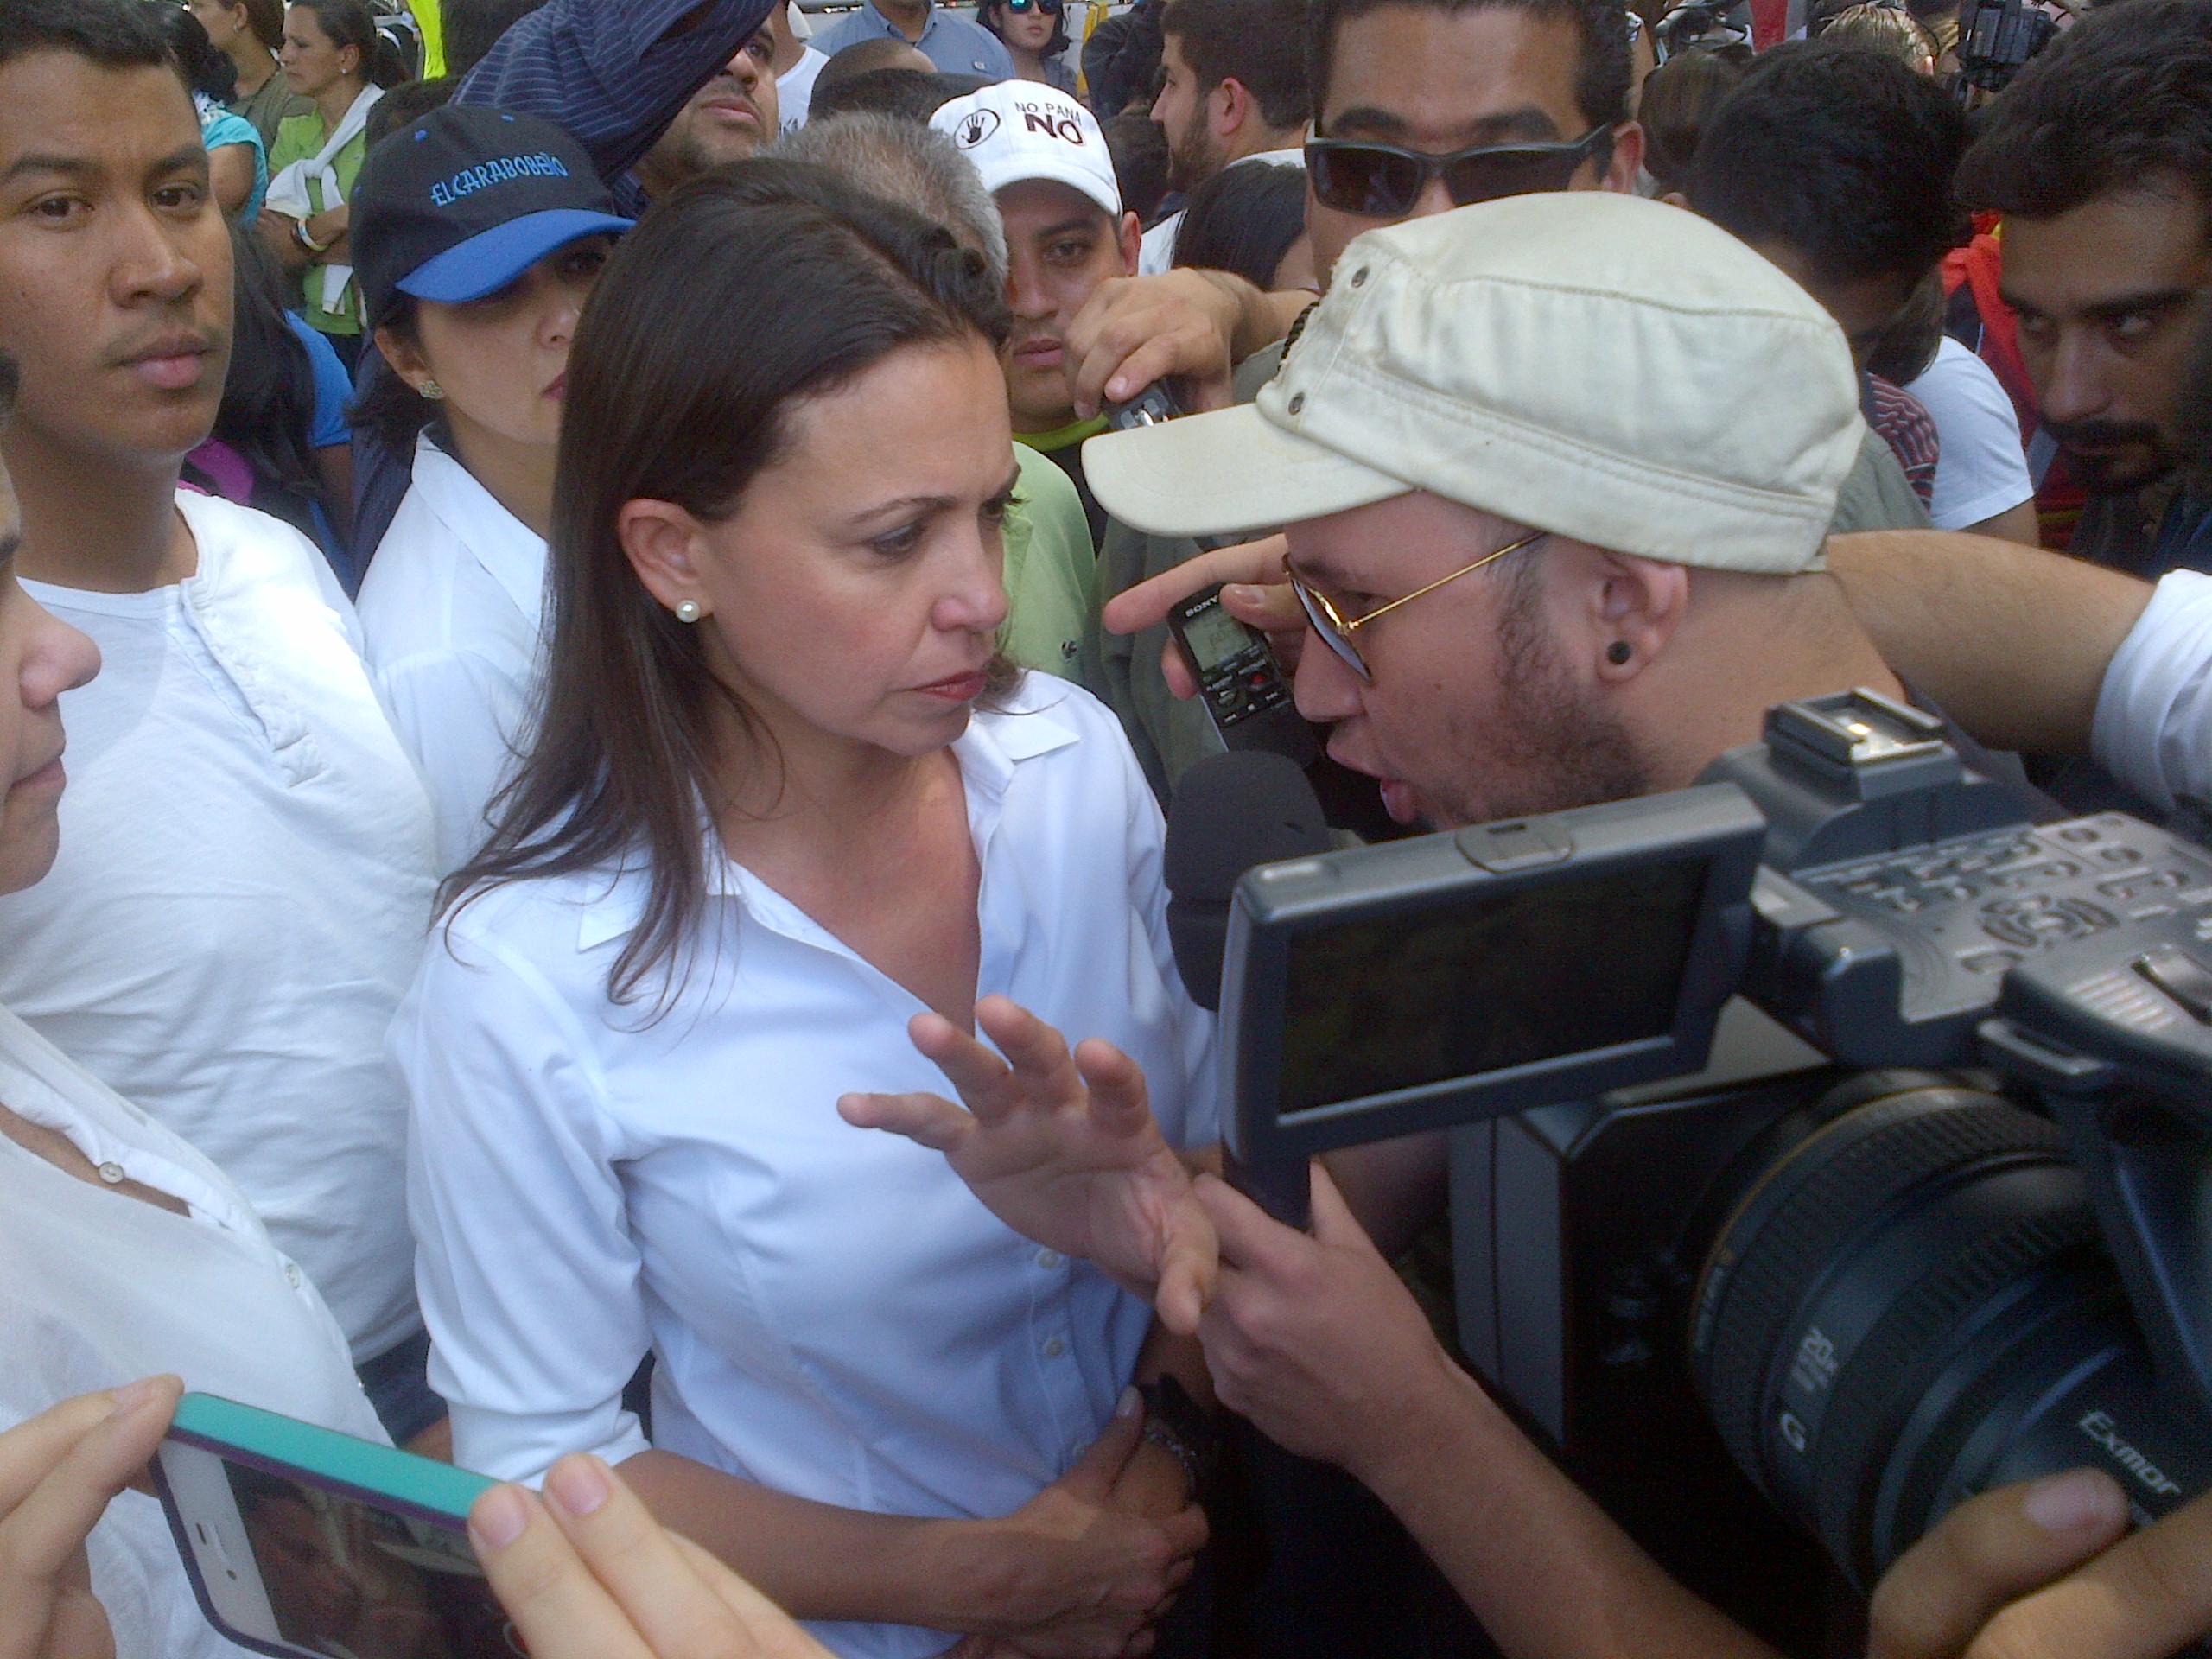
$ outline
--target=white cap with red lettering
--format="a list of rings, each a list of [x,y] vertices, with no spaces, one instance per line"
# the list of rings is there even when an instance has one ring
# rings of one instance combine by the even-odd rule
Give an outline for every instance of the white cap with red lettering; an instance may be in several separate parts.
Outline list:
[[[999,82],[939,106],[930,124],[947,135],[976,167],[987,188],[994,193],[1019,181],[1043,179],[1070,186],[1117,219],[1123,210],[1118,183],[1100,124],[1088,109],[1070,95],[1043,83],[1015,79]]]

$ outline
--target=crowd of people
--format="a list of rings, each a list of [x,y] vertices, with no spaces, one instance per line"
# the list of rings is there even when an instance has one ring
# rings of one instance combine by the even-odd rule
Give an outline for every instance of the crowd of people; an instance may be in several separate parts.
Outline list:
[[[1517,1659],[1772,1651],[1668,1574],[1550,1461],[1455,1359],[1390,1261],[1443,1212],[1440,1141],[1363,1147],[1316,1166],[1312,1232],[1282,1228],[1223,1180],[1216,1027],[1180,980],[1167,929],[1162,807],[1220,738],[1168,633],[1170,609],[1205,588],[1269,641],[1327,747],[1313,776],[1340,830],[1373,839],[1681,788],[1783,701],[1862,686],[1938,714],[1962,753],[2049,815],[2111,805],[2185,822],[2212,785],[2212,0],[2105,0],[1993,95],[1960,96],[1961,20],[1936,0],[1811,10],[1802,41],[1687,37],[1611,0],[1147,0],[1084,29],[1067,0],[876,0],[810,22],[785,0],[446,0],[393,13],[357,0],[0,0],[0,1659],[224,1656],[155,1500],[129,1487],[168,1425],[179,1382],[493,1475],[469,1534],[531,1653],[1116,1659],[1123,1655],[1501,1652]],[[2212,1498],[2137,1531],[2118,1485],[2084,1469],[1962,1503],[1872,1589],[1869,1659],[2163,1655],[2212,1630]],[[1404,1541],[1402,1580],[1346,1585],[1342,1553]],[[1230,1643],[1227,1559],[1268,1586]],[[1217,1502],[1225,1440],[1261,1494]]]

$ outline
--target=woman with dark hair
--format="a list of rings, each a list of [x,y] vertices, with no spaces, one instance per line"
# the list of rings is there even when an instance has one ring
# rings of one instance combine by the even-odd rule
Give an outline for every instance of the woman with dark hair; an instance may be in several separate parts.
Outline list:
[[[287,11],[282,62],[290,88],[314,101],[316,113],[284,120],[269,162],[275,172],[265,203],[264,239],[288,270],[299,276],[301,309],[311,325],[328,337],[350,373],[358,364],[363,325],[359,298],[353,281],[348,202],[367,148],[365,123],[384,87],[400,75],[395,48],[376,29],[373,15],[362,0],[300,0]]]
[[[847,1125],[836,1105],[847,1092],[942,1088],[907,1033],[916,1015],[992,1030],[1011,996],[1159,1066],[1153,1105],[1173,1138],[1193,1143],[1214,1131],[1212,1029],[1178,981],[1166,934],[1160,817],[1112,715],[1069,683],[1014,671],[1001,656],[1000,526],[1016,476],[997,349],[1007,322],[983,259],[910,212],[823,179],[818,200],[747,201],[743,165],[693,180],[657,207],[613,254],[571,354],[550,542],[550,642],[537,719],[486,849],[447,883],[445,915],[391,1038],[414,1103],[411,1209],[437,1389],[451,1403],[460,1463],[523,1478],[579,1449],[615,1462],[661,1519],[726,1559],[843,1655],[935,1655],[970,1632],[1026,1650],[1119,1654],[1164,1608],[1204,1533],[1179,1459],[1143,1440],[1135,1382],[1196,1355],[1155,1337],[1146,1306],[1090,1269],[1025,1243],[989,1217],[935,1154]],[[649,1443],[623,1392],[648,1352],[656,1358]]]
[[[283,45],[284,0],[188,0],[188,8],[207,32],[213,45],[231,59],[237,83],[229,108],[253,124],[266,149],[273,148],[282,120],[312,111],[313,105],[293,92],[285,79],[276,55]]]
[[[352,391],[350,379],[324,338],[283,306],[282,275],[256,238],[234,231],[235,291],[232,353],[214,431],[186,461],[186,483],[278,518],[313,538],[350,591],[350,563],[343,556],[342,522],[351,491],[350,435],[346,412]]]
[[[1076,79],[1061,57],[1069,43],[1063,0],[981,0],[976,10],[976,20],[1006,46],[1014,66],[1015,78],[1046,83],[1072,95],[1076,91]]]
[[[1686,189],[1690,164],[1707,124],[1749,72],[1745,64],[1713,51],[1676,53],[1654,70],[1643,85],[1637,115],[1645,132],[1644,153],[1637,193],[1655,199]]]
[[[1319,292],[1304,223],[1307,180],[1302,166],[1249,159],[1224,167],[1190,194],[1174,238],[1173,265],[1227,271],[1241,276],[1264,293],[1302,289]]]
[[[412,468],[409,490],[369,563],[358,598],[367,664],[378,692],[428,788],[436,819],[440,871],[453,871],[484,843],[487,806],[520,744],[542,652],[545,553],[570,346],[579,316],[618,235],[629,229],[582,148],[550,122],[448,104],[378,147],[361,175],[354,202],[365,254],[360,275],[368,318],[390,373],[378,376],[355,419]],[[445,191],[446,181],[499,167],[509,176],[458,198]]]
[[[216,48],[193,12],[163,5],[156,15],[190,89],[210,159],[211,184],[223,213],[241,228],[251,229],[257,217],[267,187],[269,175],[264,143],[251,123],[226,106],[237,97],[237,71],[230,57]]]

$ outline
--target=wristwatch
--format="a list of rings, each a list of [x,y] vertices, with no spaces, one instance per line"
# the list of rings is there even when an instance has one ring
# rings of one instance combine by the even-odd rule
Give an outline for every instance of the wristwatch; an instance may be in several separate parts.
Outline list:
[[[1182,1465],[1193,1500],[1206,1490],[1219,1459],[1219,1434],[1212,1420],[1173,1375],[1164,1375],[1154,1381],[1138,1384],[1145,1411],[1142,1439],[1168,1452]]]

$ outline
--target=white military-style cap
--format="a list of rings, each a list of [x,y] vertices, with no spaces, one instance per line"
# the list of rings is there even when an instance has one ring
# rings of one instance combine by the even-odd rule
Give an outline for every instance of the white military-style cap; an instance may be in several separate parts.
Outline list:
[[[1581,192],[1526,195],[1458,209],[1360,235],[1337,262],[1331,287],[1256,404],[1091,438],[1083,454],[1088,482],[1112,516],[1152,534],[1206,536],[1305,521],[1419,490],[1608,550],[1684,564],[1782,575],[1816,568],[1838,493],[1866,435],[1847,342],[1812,296],[1754,251],[1688,211],[1618,194]]]
[[[992,194],[1023,180],[1050,180],[1071,187],[1117,219],[1123,210],[1118,182],[1100,124],[1090,111],[1071,96],[1042,83],[1011,79],[945,103],[932,114],[930,125],[948,135],[976,166]]]

